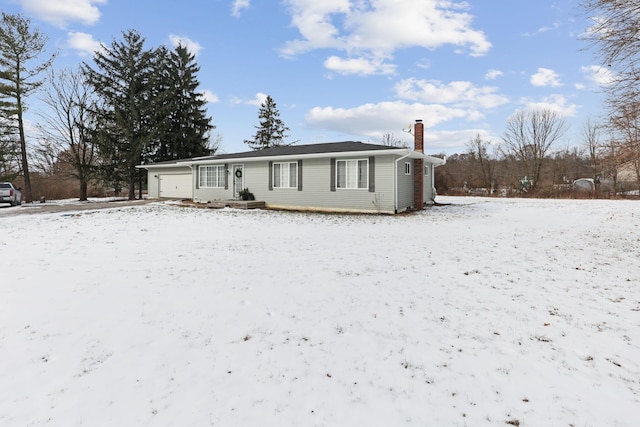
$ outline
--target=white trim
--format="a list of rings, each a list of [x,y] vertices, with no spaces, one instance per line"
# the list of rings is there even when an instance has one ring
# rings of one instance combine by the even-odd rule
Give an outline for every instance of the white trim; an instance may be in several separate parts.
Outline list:
[[[352,158],[346,159],[336,160],[336,175],[335,180],[336,186],[336,190],[369,190],[369,170],[370,166],[368,158]],[[355,174],[356,181],[355,182],[356,187],[351,187],[347,186],[348,185],[347,162],[355,162],[356,171]],[[345,186],[340,188],[339,184],[339,169],[338,164],[343,161],[345,164]],[[359,165],[361,161],[366,163],[366,169],[364,185],[359,187],[360,174],[359,176]]]
[[[138,165],[134,166],[138,169],[149,169],[172,168],[192,168],[193,164],[191,163],[184,162],[182,163],[158,164]]]
[[[245,187],[244,164],[240,163],[232,163],[231,168],[232,173],[231,174],[232,186],[233,197],[239,197],[239,194]],[[241,170],[243,174],[239,177],[236,177],[236,170]],[[236,179],[240,180],[240,188],[236,188]]]
[[[411,164],[412,166],[411,162],[405,162],[405,166],[404,171],[405,175],[411,175],[412,173],[412,169]]]
[[[199,188],[214,188],[219,189],[225,187],[225,179],[226,171],[223,164],[216,164],[214,165],[199,165],[197,169],[197,183]],[[205,184],[203,185],[201,180],[203,176],[202,172],[203,168],[215,168],[215,171],[210,174],[215,177],[212,181],[216,181],[218,185],[214,186],[208,186],[206,182],[207,180],[205,176]],[[206,176],[208,177],[210,173],[207,170]],[[220,183],[220,178],[222,179]]]
[[[273,162],[272,167],[272,181],[274,190],[279,189],[298,189],[298,162],[295,161],[291,162]],[[295,173],[293,174],[293,178],[295,181],[295,185],[291,186],[291,165],[295,165]],[[279,173],[278,180],[281,185],[276,185],[276,165],[278,165]],[[283,182],[283,177],[286,178],[286,182],[287,183]],[[286,172],[283,171],[286,169]]]

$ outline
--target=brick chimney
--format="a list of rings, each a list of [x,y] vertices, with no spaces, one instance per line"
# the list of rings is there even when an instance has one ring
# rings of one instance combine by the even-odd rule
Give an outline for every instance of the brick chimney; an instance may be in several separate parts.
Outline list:
[[[414,159],[414,209],[419,210],[423,210],[424,196],[424,161],[421,157],[420,159]],[[421,120],[416,120],[414,127],[414,150],[420,153],[424,153],[424,126]]]
[[[421,120],[416,120],[414,127],[414,150],[424,154],[424,126]]]

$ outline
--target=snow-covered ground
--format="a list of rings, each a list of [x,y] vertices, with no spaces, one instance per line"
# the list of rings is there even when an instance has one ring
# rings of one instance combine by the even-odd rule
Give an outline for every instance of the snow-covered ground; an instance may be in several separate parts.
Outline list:
[[[0,217],[0,426],[113,426],[485,426],[637,426],[640,412],[640,203],[632,201],[588,200],[529,200],[438,197],[444,205],[411,215],[377,216],[196,209],[161,203],[93,211]]]

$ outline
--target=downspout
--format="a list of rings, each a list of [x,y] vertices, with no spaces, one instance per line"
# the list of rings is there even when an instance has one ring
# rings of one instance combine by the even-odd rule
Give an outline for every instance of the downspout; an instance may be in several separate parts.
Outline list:
[[[445,155],[442,160],[444,161],[444,163],[437,165],[433,165],[432,169],[431,178],[432,196],[431,200],[435,205],[435,198],[437,194],[437,190],[435,187],[435,171],[436,167],[438,167],[446,165],[446,161],[447,159]]]
[[[397,166],[398,162],[406,158],[412,153],[409,149],[406,154],[402,156],[397,159],[396,160],[394,164],[394,213],[398,213],[398,195],[397,174]]]

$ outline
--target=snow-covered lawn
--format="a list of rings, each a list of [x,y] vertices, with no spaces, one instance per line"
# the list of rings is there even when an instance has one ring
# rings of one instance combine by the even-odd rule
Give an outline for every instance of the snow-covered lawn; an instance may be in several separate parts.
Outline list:
[[[196,209],[161,203],[96,211],[0,217],[0,425],[111,426],[486,426],[637,426],[640,418],[640,202],[599,200],[561,201],[438,197],[440,202],[453,204],[410,215],[376,216]]]

